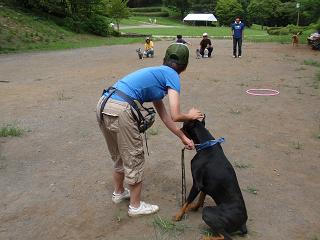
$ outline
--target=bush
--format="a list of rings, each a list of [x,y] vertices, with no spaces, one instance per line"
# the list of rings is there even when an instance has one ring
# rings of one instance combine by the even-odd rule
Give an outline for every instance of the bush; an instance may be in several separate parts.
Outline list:
[[[100,36],[107,36],[112,35],[114,31],[111,27],[110,25],[111,21],[109,18],[99,15],[94,15],[89,18],[83,19],[81,19],[77,16],[70,18],[71,17],[66,18],[65,23],[67,27],[76,32],[79,33],[89,32]]]
[[[131,8],[129,9],[133,12],[161,12],[162,10],[162,8],[160,7],[146,7],[142,8]]]
[[[135,16],[140,16],[155,17],[168,17],[169,15],[169,13],[167,12],[140,12],[142,13],[138,12],[140,13],[136,12],[131,13]]]
[[[268,34],[273,35],[285,35],[301,33],[307,28],[303,27],[302,27],[294,25],[289,25],[286,27],[268,27],[267,30]]]
[[[110,25],[111,21],[110,19],[100,15],[95,15],[91,17],[86,21],[86,23],[87,31],[97,35],[104,36],[108,36],[112,34],[114,30],[112,29]]]
[[[289,33],[294,34],[296,34],[300,32],[302,33],[305,29],[305,27],[298,26],[294,25],[287,25],[286,29],[287,28],[289,32]]]
[[[65,24],[67,27],[73,31],[78,33],[85,32],[86,26],[85,22],[78,17],[76,16],[72,16],[74,17],[69,17],[65,18]]]

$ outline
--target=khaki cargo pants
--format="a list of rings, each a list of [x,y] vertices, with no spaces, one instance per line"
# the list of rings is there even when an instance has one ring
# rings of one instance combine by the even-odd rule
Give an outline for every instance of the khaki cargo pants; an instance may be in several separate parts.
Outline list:
[[[101,130],[104,136],[112,159],[114,164],[114,171],[119,172],[124,172],[125,176],[125,182],[132,185],[143,181],[145,157],[144,159],[143,142],[142,137],[139,132],[136,121],[133,117],[130,105],[126,102],[116,100],[109,98],[102,112],[103,114],[102,120],[100,116],[101,110],[101,104],[105,97],[102,95],[97,105],[97,119]]]

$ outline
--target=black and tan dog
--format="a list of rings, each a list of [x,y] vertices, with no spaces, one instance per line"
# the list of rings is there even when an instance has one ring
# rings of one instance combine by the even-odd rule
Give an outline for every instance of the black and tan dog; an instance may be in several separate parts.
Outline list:
[[[220,240],[224,239],[231,240],[229,233],[240,231],[243,235],[247,233],[246,223],[247,219],[247,213],[245,204],[237,179],[234,169],[226,157],[220,144],[210,133],[205,127],[205,122],[196,120],[184,123],[182,130],[193,140],[197,148],[197,153],[191,161],[191,168],[193,180],[193,184],[186,202],[180,210],[175,216],[175,220],[179,221],[186,212],[190,210],[196,210],[202,206],[206,195],[210,195],[215,202],[217,206],[208,206],[203,209],[202,217],[205,222],[219,236],[210,238],[213,240]],[[201,193],[197,204],[191,204],[200,192]]]

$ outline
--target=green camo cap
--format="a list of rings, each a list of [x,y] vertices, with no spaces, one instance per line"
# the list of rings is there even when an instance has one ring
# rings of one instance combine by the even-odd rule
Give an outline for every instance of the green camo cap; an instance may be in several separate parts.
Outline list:
[[[189,55],[189,51],[188,47],[184,44],[180,43],[173,43],[167,48],[165,56],[165,60],[167,60],[172,59],[177,61],[177,64],[188,64]]]

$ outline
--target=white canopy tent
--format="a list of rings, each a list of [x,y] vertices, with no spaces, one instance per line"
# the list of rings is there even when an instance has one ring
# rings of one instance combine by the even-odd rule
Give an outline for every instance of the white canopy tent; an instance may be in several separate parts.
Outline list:
[[[182,20],[185,21],[194,21],[192,22],[201,21],[206,22],[206,26],[208,21],[209,22],[217,21],[216,17],[212,14],[189,14]]]

